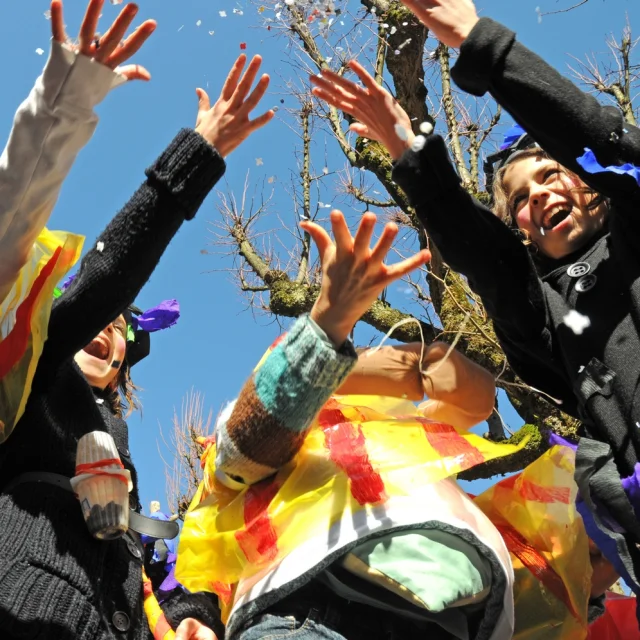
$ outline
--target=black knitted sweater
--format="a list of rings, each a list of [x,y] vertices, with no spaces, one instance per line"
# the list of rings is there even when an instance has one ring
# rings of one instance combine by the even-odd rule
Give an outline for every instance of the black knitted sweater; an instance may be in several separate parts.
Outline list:
[[[97,239],[105,245],[102,251],[91,249],[83,260],[77,278],[53,306],[44,350],[39,362],[26,410],[10,439],[0,447],[0,499],[0,627],[2,638],[35,638],[64,640],[149,639],[150,635],[142,607],[142,554],[138,538],[131,534],[111,543],[93,539],[86,528],[77,499],[70,493],[51,485],[25,483],[6,490],[13,478],[27,471],[46,471],[73,477],[78,439],[88,432],[103,430],[113,435],[124,464],[131,472],[135,488],[131,495],[132,507],[139,508],[136,473],[129,453],[127,424],[113,415],[98,393],[91,388],[73,359],[77,352],[129,306],[149,277],[184,220],[191,219],[224,171],[225,163],[214,148],[193,130],[182,130],[147,173],[147,180]],[[167,614],[176,623],[185,617],[207,618],[203,614],[181,602],[179,616]]]

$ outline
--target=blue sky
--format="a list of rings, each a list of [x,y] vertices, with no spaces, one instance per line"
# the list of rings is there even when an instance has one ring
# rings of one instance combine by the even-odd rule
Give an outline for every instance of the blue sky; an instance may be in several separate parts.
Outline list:
[[[146,66],[154,77],[149,84],[133,83],[112,93],[99,108],[101,124],[65,184],[49,226],[85,234],[88,246],[144,179],[144,172],[182,126],[194,126],[196,111],[195,87],[207,88],[213,101],[243,41],[247,43],[247,54],[261,53],[265,60],[265,70],[273,75],[273,85],[262,106],[282,106],[283,83],[295,74],[287,62],[287,42],[260,26],[257,5],[229,0],[140,0],[139,18],[156,18],[159,29],[134,61]],[[143,415],[130,418],[131,448],[139,473],[143,506],[157,498],[166,506],[164,467],[158,451],[159,425],[169,431],[174,408],[192,387],[202,392],[214,414],[235,395],[266,347],[280,332],[271,318],[253,316],[226,273],[217,271],[231,266],[231,258],[203,253],[211,239],[210,222],[215,222],[217,195],[211,194],[194,221],[185,224],[136,302],[145,309],[167,298],[179,298],[183,316],[175,328],[153,336],[153,355],[134,369],[134,382],[142,387]],[[640,23],[640,6],[632,0],[593,0],[573,13],[545,17],[539,24],[535,7],[547,12],[574,3],[570,0],[487,0],[477,4],[481,13],[503,22],[517,32],[521,40],[564,72],[571,55],[583,57],[586,52],[605,52],[604,38],[610,33],[620,34],[627,13],[632,25]],[[41,0],[0,3],[0,50],[3,98],[0,102],[0,134],[5,141],[16,107],[25,98],[46,59],[35,51],[48,48],[50,23],[44,17],[49,4]],[[284,188],[296,166],[292,151],[297,137],[278,119],[252,137],[229,158],[226,179],[230,188],[239,194],[248,169],[251,183],[275,176],[274,210],[285,223],[295,221],[290,197]],[[321,131],[313,137],[316,167],[327,165],[332,172],[345,162],[332,140],[325,142]],[[67,0],[65,10],[68,33],[75,35],[85,8],[85,0]],[[102,27],[115,17],[120,7],[105,4]],[[391,301],[410,309],[409,300],[396,290]],[[520,421],[509,409],[504,416],[515,429]],[[274,229],[281,223],[275,214],[264,229]],[[333,201],[330,188],[320,195],[324,203]],[[360,4],[350,0],[348,5],[354,12]],[[284,107],[292,106],[293,100],[285,97]],[[243,10],[242,15],[232,13],[234,8]],[[357,335],[367,340],[367,331]]]

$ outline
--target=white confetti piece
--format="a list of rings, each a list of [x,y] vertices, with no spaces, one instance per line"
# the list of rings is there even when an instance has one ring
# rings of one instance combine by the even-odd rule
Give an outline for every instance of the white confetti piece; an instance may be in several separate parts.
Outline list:
[[[97,251],[102,253],[104,249],[104,242],[100,241],[96,243],[96,249]]]
[[[323,169],[323,173],[324,175],[328,175],[329,171],[329,168],[325,166]]]
[[[263,159],[261,158],[256,158],[256,166],[263,166]]]
[[[104,399],[102,398],[96,398],[96,403],[100,405],[104,404]]]
[[[213,36],[215,33],[216,32],[212,30],[208,32],[210,36]]]
[[[433,131],[434,130],[433,125],[431,122],[425,121],[419,125],[419,129],[422,133],[426,135],[430,135]]]
[[[417,135],[414,139],[412,143],[411,148],[414,152],[417,152],[421,151],[424,147],[426,143],[426,137],[422,135]]]
[[[222,10],[223,11],[219,11],[219,16],[222,18],[226,18],[227,16],[227,15],[226,11]]]
[[[199,27],[201,26],[202,22],[202,20],[198,20],[196,23],[196,26]]]
[[[397,123],[394,127],[395,132],[398,137],[399,138],[403,141],[407,141],[408,139],[408,134],[406,130],[402,125],[398,124]]]
[[[46,20],[50,20],[51,18],[51,12],[52,11],[48,10],[44,12],[44,16]]]
[[[563,323],[567,326],[577,335],[581,335],[585,329],[591,325],[591,322],[589,318],[575,310],[572,310],[563,317]]]
[[[38,48],[35,50],[36,54],[40,56],[44,54],[44,50],[42,48]]]
[[[397,31],[397,27],[396,26],[392,26],[390,30],[390,35],[394,35]]]
[[[244,12],[242,11],[244,10],[234,8],[233,10],[233,14],[239,15],[242,16]]]

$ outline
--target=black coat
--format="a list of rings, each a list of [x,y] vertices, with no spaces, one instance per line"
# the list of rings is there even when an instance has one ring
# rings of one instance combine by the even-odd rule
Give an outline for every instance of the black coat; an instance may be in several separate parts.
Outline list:
[[[202,137],[190,130],[182,130],[148,172],[146,181],[98,239],[105,245],[103,251],[89,250],[72,285],[53,305],[47,337],[24,414],[8,441],[0,447],[0,520],[0,626],[2,638],[54,638],[62,640],[104,640],[108,638],[149,639],[150,635],[142,607],[142,547],[132,533],[111,543],[91,538],[74,495],[51,485],[26,483],[7,489],[13,478],[28,471],[45,471],[73,477],[78,439],[88,432],[104,430],[113,436],[125,467],[131,471],[134,487],[131,498],[133,508],[139,508],[136,473],[128,448],[127,423],[114,416],[89,385],[74,360],[74,355],[132,303],[184,220],[192,218],[208,193],[224,172],[224,161]],[[194,614],[183,604],[180,618]]]
[[[394,168],[394,179],[407,193],[421,221],[450,267],[466,276],[472,289],[481,297],[511,366],[524,381],[560,401],[562,410],[583,420],[584,435],[605,444],[602,461],[591,460],[582,478],[575,476],[583,492],[595,492],[639,543],[640,528],[620,487],[620,478],[631,474],[640,454],[640,212],[640,187],[632,177],[605,173],[593,175],[583,171],[576,161],[588,146],[603,166],[633,163],[640,166],[640,130],[627,124],[617,109],[603,106],[593,97],[586,94],[515,40],[514,33],[488,18],[481,19],[462,46],[460,56],[451,74],[462,89],[479,97],[488,91],[553,158],[579,175],[589,185],[608,199],[610,206],[607,229],[577,253],[558,261],[548,261],[543,268],[535,264],[527,248],[513,231],[462,189],[441,137],[431,135],[421,152],[407,151]],[[572,308],[591,319],[591,326],[578,336],[562,320]],[[589,484],[589,475],[608,455],[612,457],[606,489]]]

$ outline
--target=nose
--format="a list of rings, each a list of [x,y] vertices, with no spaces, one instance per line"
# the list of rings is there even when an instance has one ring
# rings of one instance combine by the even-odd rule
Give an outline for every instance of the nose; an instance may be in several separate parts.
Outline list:
[[[550,196],[550,192],[544,185],[540,185],[536,184],[530,188],[529,197],[529,203],[531,207],[538,207],[545,204]]]
[[[114,326],[113,323],[111,323],[106,327],[105,332],[109,334],[112,334],[114,330]]]

